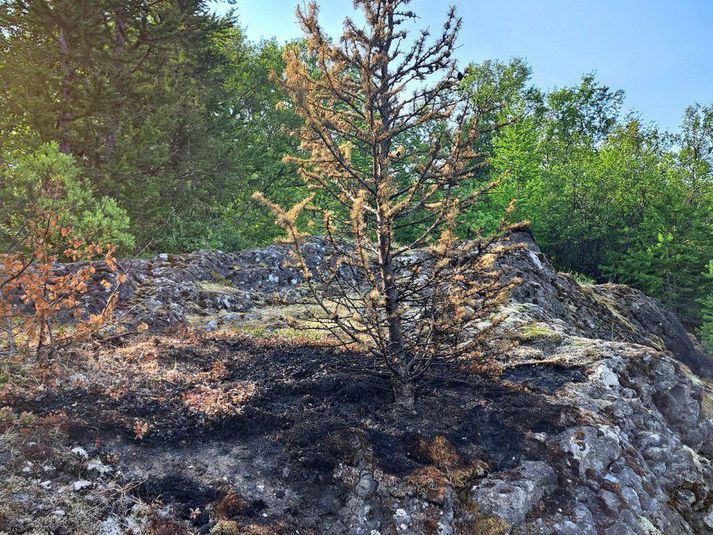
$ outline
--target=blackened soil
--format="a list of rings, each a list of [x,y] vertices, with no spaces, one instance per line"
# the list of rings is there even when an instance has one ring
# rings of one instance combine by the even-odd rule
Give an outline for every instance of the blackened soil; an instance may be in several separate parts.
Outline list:
[[[359,355],[340,353],[329,348],[281,346],[245,339],[198,339],[195,348],[166,347],[158,356],[161,366],[182,366],[197,373],[209,371],[215,361],[221,361],[228,370],[218,383],[228,385],[250,382],[256,384],[255,394],[244,404],[241,413],[211,418],[191,411],[183,402],[184,385],[163,381],[144,382],[137,376],[126,393],[115,399],[95,389],[70,388],[34,399],[17,399],[13,404],[16,411],[27,410],[39,415],[60,411],[66,412],[74,423],[69,431],[71,441],[94,444],[122,442],[148,460],[153,455],[190,451],[197,456],[211,448],[244,448],[250,451],[270,450],[275,464],[264,469],[275,478],[292,479],[296,473],[306,482],[326,481],[338,463],[354,466],[364,463],[401,478],[435,461],[422,456],[418,444],[439,435],[445,436],[465,462],[483,460],[492,471],[513,468],[524,457],[541,456],[544,445],[528,437],[539,432],[553,434],[573,424],[578,418],[577,410],[546,395],[565,382],[582,380],[581,370],[529,367],[507,373],[506,382],[440,363],[419,385],[417,404],[413,412],[394,407],[388,381],[363,374]],[[143,496],[181,504],[185,514],[221,498],[226,492],[196,480],[194,476],[178,473],[153,476],[139,488]],[[150,423],[150,430],[140,441],[135,438],[134,424],[138,420]],[[249,512],[257,514],[261,504],[250,503]],[[538,385],[538,389],[523,388],[516,383]],[[194,523],[206,522],[204,515],[198,515]]]
[[[539,364],[525,365],[509,368],[502,373],[501,378],[516,383],[525,385],[530,388],[547,392],[552,393],[567,383],[576,382],[582,382],[586,380],[586,375],[583,367],[575,366],[566,366],[559,364],[553,364]]]

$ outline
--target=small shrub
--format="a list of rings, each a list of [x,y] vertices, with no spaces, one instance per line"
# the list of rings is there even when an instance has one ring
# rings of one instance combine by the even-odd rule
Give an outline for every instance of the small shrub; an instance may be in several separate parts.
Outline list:
[[[111,316],[118,297],[115,287],[102,312],[84,317],[80,297],[86,292],[97,270],[92,260],[101,255],[111,273],[119,270],[113,257],[114,247],[96,243],[88,243],[78,238],[71,227],[62,226],[56,213],[36,207],[37,220],[29,221],[25,238],[16,251],[8,254],[0,255],[0,322],[6,338],[0,348],[12,355],[19,351],[35,350],[38,354],[46,346],[53,346],[61,342],[83,340],[100,329]],[[54,270],[60,255],[75,261],[88,261],[67,273]],[[77,322],[69,333],[60,323],[60,315],[67,319],[73,317]],[[124,281],[124,275],[118,275],[117,286]],[[111,289],[111,283],[104,281]]]
[[[203,385],[198,386],[183,395],[183,399],[184,403],[192,412],[201,413],[209,417],[216,417],[240,413],[245,402],[253,396],[256,389],[254,384],[250,383],[246,383],[242,385],[227,389],[219,387],[214,388]]]
[[[438,435],[429,439],[422,438],[418,440],[416,447],[416,452],[418,457],[442,470],[447,470],[452,468],[461,463],[461,458],[453,444],[445,437]]]
[[[0,181],[3,185],[0,195],[0,247],[13,245],[13,236],[25,233],[29,221],[36,221],[37,210],[54,213],[62,227],[72,227],[75,238],[90,243],[109,243],[124,250],[131,250],[135,245],[135,241],[129,230],[129,219],[126,211],[119,207],[115,200],[109,197],[97,198],[89,182],[83,177],[79,166],[72,156],[61,153],[56,143],[46,143],[33,152],[5,154],[0,160],[5,162],[0,167]]]
[[[246,515],[250,512],[251,505],[244,497],[232,491],[222,498],[216,505],[214,509],[215,514],[221,519],[227,520]]]

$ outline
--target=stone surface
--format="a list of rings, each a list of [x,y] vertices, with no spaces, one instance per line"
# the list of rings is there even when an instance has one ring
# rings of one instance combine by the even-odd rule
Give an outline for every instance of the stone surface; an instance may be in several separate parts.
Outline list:
[[[552,490],[556,482],[555,472],[545,463],[541,461],[524,461],[519,468],[511,473],[505,473],[487,478],[474,487],[471,492],[474,499],[483,513],[501,518],[511,525],[517,525],[523,523],[534,505],[547,493]]]
[[[441,468],[437,459],[423,460],[420,471],[386,473],[378,464],[379,451],[361,455],[358,444],[347,449],[357,458],[331,467],[329,477],[302,487],[303,496],[294,496],[292,482],[313,477],[309,471],[279,465],[266,446],[197,452],[192,460],[168,458],[146,460],[146,474],[165,464],[186,467],[210,454],[210,462],[203,471],[214,470],[231,481],[241,494],[266,505],[266,516],[274,510],[289,511],[294,502],[309,499],[320,533],[404,533],[620,534],[713,534],[713,363],[673,315],[643,293],[621,285],[581,285],[570,277],[556,272],[525,231],[509,238],[523,247],[498,259],[497,263],[522,280],[500,312],[504,317],[489,348],[504,388],[534,396],[552,409],[546,418],[517,436],[517,443],[488,441],[475,427],[461,430],[459,449],[474,455],[486,442],[496,463],[487,471],[465,466]],[[186,255],[161,255],[155,259],[121,262],[130,282],[122,287],[118,312],[129,325],[145,321],[154,329],[192,321],[206,332],[247,321],[265,325],[275,321],[274,307],[291,306],[304,298],[301,273],[290,265],[287,245],[234,253],[200,251]],[[326,258],[324,243],[315,239],[308,243],[308,257],[314,267]],[[497,400],[485,399],[481,405],[495,407],[488,420],[500,422]],[[98,289],[86,297],[89,306],[101,302]],[[382,448],[392,447],[387,434],[378,437]],[[112,520],[106,520],[101,529],[112,533]],[[506,410],[527,411],[525,404]],[[77,481],[82,490],[94,483]],[[429,433],[421,427],[412,433]]]

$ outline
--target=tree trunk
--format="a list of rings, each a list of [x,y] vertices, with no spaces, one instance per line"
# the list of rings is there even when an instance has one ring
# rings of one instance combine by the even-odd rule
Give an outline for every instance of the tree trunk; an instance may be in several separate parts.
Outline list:
[[[124,75],[122,66],[121,57],[125,51],[126,36],[125,7],[120,2],[114,9],[116,28],[116,33],[114,43],[115,64],[113,74],[115,82],[121,84]],[[114,153],[117,143],[119,127],[119,109],[114,105],[109,113],[109,117],[107,123],[107,132],[105,138],[105,158],[108,163]]]
[[[413,382],[410,373],[408,357],[404,343],[402,321],[399,308],[400,301],[395,281],[393,262],[391,251],[391,232],[387,225],[382,225],[379,231],[380,255],[380,268],[384,286],[385,310],[388,322],[388,353],[385,358],[389,361],[392,375],[391,379],[395,397],[395,402],[399,405],[410,408],[414,405],[414,391]]]
[[[59,147],[61,152],[65,154],[71,154],[71,147],[67,135],[68,128],[71,121],[70,100],[70,88],[72,72],[69,63],[69,46],[64,25],[62,23],[59,28],[59,50],[61,58],[61,68],[63,75],[61,94],[61,106],[60,117],[57,124],[59,137]],[[60,8],[64,9],[64,1],[60,1]]]
[[[407,377],[407,380],[403,382],[396,377],[392,377],[392,385],[394,393],[394,397],[396,405],[409,409],[413,408],[415,401],[415,392],[413,383],[411,379]]]

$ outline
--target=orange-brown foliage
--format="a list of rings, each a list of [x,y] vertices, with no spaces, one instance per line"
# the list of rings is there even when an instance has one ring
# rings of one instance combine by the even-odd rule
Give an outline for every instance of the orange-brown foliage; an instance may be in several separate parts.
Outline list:
[[[418,17],[408,9],[409,0],[361,0],[353,4],[362,12],[363,25],[347,17],[341,39],[329,39],[318,22],[318,6],[313,1],[296,12],[305,35],[306,50],[294,46],[285,48],[285,73],[278,81],[290,97],[293,110],[304,120],[298,131],[300,151],[283,159],[294,165],[312,194],[287,210],[256,192],[253,198],[269,207],[283,231],[314,300],[321,307],[320,317],[312,318],[344,345],[361,349],[377,361],[369,369],[390,374],[396,402],[410,407],[414,401],[414,382],[426,373],[434,359],[471,357],[478,337],[509,289],[489,266],[487,257],[496,238],[510,229],[505,216],[496,233],[466,242],[457,238],[460,215],[476,206],[499,181],[473,188],[488,156],[474,151],[480,131],[478,112],[460,87],[455,55],[461,22],[451,7],[441,32],[431,39],[425,30],[411,35],[407,29]],[[329,245],[329,261],[312,270],[306,257],[305,234],[300,223],[307,213],[323,211],[322,232]],[[333,208],[325,211],[325,198]]]
[[[95,259],[102,258],[111,273],[119,269],[113,255],[115,250],[114,246],[98,243],[89,243],[77,237],[71,227],[63,226],[58,215],[49,210],[36,209],[37,219],[28,223],[25,237],[18,243],[15,251],[0,255],[0,323],[4,336],[0,341],[0,350],[11,353],[34,350],[38,353],[45,347],[77,340],[83,340],[99,330],[111,317],[118,297],[117,288],[126,278],[120,274],[117,278],[117,284],[100,313],[84,316],[81,306],[81,296],[87,292],[90,283],[96,272]],[[66,273],[59,273],[55,268],[59,259],[68,259],[74,262],[87,262]],[[56,319],[63,311],[67,317],[73,316],[76,322],[71,329],[66,329],[70,334],[63,334],[64,327]]]
[[[219,387],[211,387],[204,385],[199,385],[183,395],[184,404],[192,411],[202,413],[209,417],[217,417],[223,415],[240,413],[245,402],[253,396],[256,390],[254,383],[245,383],[226,389]]]

